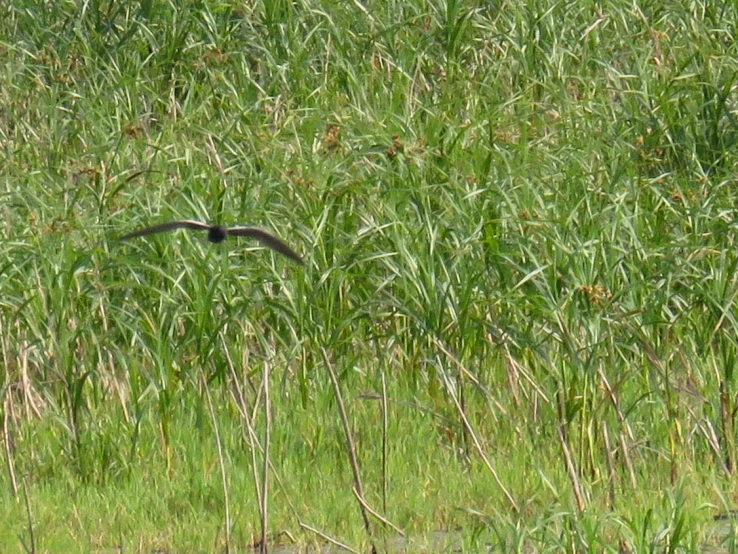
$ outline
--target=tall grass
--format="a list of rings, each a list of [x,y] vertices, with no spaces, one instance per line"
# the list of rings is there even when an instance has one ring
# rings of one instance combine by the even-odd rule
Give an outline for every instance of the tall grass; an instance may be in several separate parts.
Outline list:
[[[31,523],[39,551],[102,548],[244,551],[248,546],[285,541],[286,530],[301,544],[334,540],[362,548],[403,529],[411,542],[436,530],[460,528],[464,549],[690,551],[732,539],[712,536],[712,517],[730,511],[735,490],[736,232],[736,9],[731,3],[525,2],[262,2],[23,2],[0,6],[0,132],[2,216],[0,299],[4,460],[3,547],[15,550]],[[244,241],[212,245],[185,231],[121,244],[116,237],[151,222],[177,218],[262,225],[292,244],[307,260],[302,269]],[[359,504],[351,488],[360,473]],[[28,490],[30,517],[21,500]]]

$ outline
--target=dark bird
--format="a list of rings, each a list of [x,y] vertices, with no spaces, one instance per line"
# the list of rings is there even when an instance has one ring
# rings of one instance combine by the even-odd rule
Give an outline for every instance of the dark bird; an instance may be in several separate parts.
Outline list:
[[[264,245],[302,265],[303,262],[299,255],[286,244],[276,237],[266,231],[253,227],[227,227],[216,225],[208,225],[200,222],[189,220],[182,220],[169,222],[149,227],[121,236],[119,240],[124,240],[183,228],[195,230],[208,230],[208,241],[215,243],[220,243],[230,236],[241,236],[253,238]]]

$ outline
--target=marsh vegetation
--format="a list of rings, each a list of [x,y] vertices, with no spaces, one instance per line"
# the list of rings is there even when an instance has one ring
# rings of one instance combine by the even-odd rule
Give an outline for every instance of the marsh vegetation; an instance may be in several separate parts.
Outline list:
[[[260,545],[328,544],[329,538],[365,553],[404,532],[410,551],[423,551],[443,531],[459,532],[454,547],[469,552],[735,552],[735,530],[729,518],[716,536],[713,518],[736,508],[736,272],[738,8],[729,2],[471,2],[434,0],[329,2],[318,0],[247,2],[21,0],[0,5],[0,403],[3,470],[0,474],[0,550],[50,552],[245,552]],[[121,243],[116,237],[139,228],[178,218],[269,229],[300,253],[304,267],[245,240],[212,244],[193,233],[176,233]]]

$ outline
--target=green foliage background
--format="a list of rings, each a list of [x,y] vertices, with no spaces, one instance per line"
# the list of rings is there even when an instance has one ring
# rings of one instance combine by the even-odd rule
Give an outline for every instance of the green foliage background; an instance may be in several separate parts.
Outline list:
[[[245,550],[260,534],[255,471],[269,427],[271,531],[299,533],[301,521],[357,545],[368,541],[351,488],[351,473],[326,360],[337,371],[355,437],[368,502],[413,537],[460,526],[464,548],[475,552],[485,544],[504,550],[696,550],[706,543],[734,549],[731,536],[713,537],[712,517],[733,507],[735,448],[737,113],[736,5],[731,2],[558,2],[368,1],[364,2],[22,1],[0,5],[0,331],[4,459],[1,545],[17,550],[19,534],[29,540],[24,494],[30,497],[37,545],[46,551],[99,550],[118,543],[133,551]],[[255,224],[273,230],[305,256],[305,269],[239,241],[215,247],[185,232],[120,244],[116,237],[137,227],[172,218]],[[382,377],[387,380],[389,425],[384,436],[379,405]],[[387,480],[382,470],[382,437],[388,442]],[[296,536],[301,544],[320,539],[308,532]],[[263,416],[268,386],[271,424]]]

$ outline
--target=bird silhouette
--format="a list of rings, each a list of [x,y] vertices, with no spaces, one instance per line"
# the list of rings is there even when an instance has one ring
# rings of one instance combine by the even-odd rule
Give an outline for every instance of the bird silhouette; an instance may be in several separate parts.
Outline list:
[[[281,240],[269,233],[261,229],[253,227],[227,227],[216,225],[210,225],[190,220],[179,220],[152,226],[121,236],[119,240],[125,240],[179,229],[208,230],[207,240],[214,243],[220,243],[230,236],[242,236],[255,239],[260,243],[302,265],[303,261],[300,256]]]

